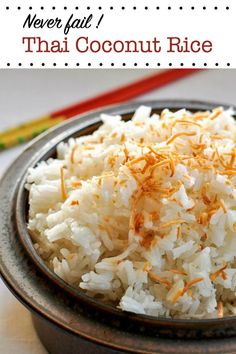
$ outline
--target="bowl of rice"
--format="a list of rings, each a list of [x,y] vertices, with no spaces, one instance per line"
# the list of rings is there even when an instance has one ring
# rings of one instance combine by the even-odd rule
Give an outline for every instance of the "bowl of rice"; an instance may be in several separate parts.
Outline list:
[[[6,205],[0,215],[7,241],[0,246],[1,272],[11,290],[35,313],[34,322],[38,334],[50,352],[60,353],[60,346],[54,338],[62,338],[65,346],[63,353],[78,352],[77,345],[98,352],[173,353],[204,352],[207,348],[214,352],[231,352],[236,349],[234,338],[236,334],[236,155],[236,127],[234,107],[199,102],[163,101],[131,104],[113,107],[79,117],[53,129],[32,143],[7,173],[0,188],[0,196]],[[11,207],[11,217],[5,217]],[[19,255],[13,258],[12,252]]]

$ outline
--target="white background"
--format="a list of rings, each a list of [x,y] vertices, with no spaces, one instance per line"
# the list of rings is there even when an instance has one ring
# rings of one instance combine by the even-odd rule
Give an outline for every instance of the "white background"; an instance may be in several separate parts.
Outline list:
[[[88,67],[88,63],[91,63],[91,67],[98,68],[102,63],[103,67],[110,68],[112,62],[116,68],[121,68],[124,64],[129,68],[133,68],[136,62],[138,68],[144,68],[148,62],[149,68],[156,68],[159,62],[162,68],[167,68],[171,62],[172,67],[180,67],[180,62],[186,67],[192,67],[193,63],[198,67],[204,67],[204,63],[211,68],[217,67],[225,68],[229,62],[231,67],[236,68],[235,31],[236,0],[174,0],[138,0],[123,1],[111,0],[83,0],[79,2],[75,0],[68,1],[64,0],[17,1],[1,0],[0,7],[0,48],[1,54],[0,67],[5,68],[8,62],[11,67],[27,67],[32,63],[34,67],[47,67],[52,68],[54,63],[59,67],[64,68],[66,62],[71,67],[75,67],[78,62],[80,67]],[[67,34],[70,53],[25,53],[25,48],[22,44],[22,37],[40,37],[47,40],[63,40],[65,36],[62,29],[53,28],[49,29],[45,27],[42,29],[22,28],[28,13],[37,14],[37,18],[43,19],[60,17],[64,26],[72,12],[75,18],[80,19],[91,14],[95,15],[90,29],[73,29]],[[162,42],[162,53],[108,53],[100,52],[95,54],[90,52],[80,54],[75,47],[76,38],[87,35],[90,40],[109,40],[113,41],[120,40],[151,40],[155,37]],[[189,41],[197,40],[201,41],[210,40],[213,44],[213,49],[211,53],[167,53],[167,36],[174,37],[178,36],[182,38],[188,37]],[[95,27],[102,13],[104,17],[98,29]],[[136,5],[136,10],[132,9]],[[76,5],[79,9],[75,10]]]
[[[137,70],[76,70],[31,71],[23,70],[0,70],[0,130],[5,128],[41,115],[75,102],[84,98],[89,97],[120,84],[131,81],[145,75],[150,75],[153,71]],[[208,100],[236,105],[236,70],[211,70],[209,71],[201,72],[141,97],[137,99],[149,99],[174,98]],[[42,354],[46,353],[36,336],[32,327],[29,313],[14,298],[0,280],[0,354]],[[0,153],[1,174],[23,148],[19,147]]]

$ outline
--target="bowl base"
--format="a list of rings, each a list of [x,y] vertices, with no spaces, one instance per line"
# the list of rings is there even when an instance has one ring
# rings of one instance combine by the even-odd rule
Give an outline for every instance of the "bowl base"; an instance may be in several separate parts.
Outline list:
[[[67,332],[52,324],[38,316],[32,315],[33,325],[41,342],[50,354],[118,354],[137,353],[133,351],[126,351],[113,349],[91,342],[71,333]],[[236,354],[236,337],[225,339],[203,339],[198,341],[196,340],[183,340],[173,339],[173,340],[161,338],[156,339],[159,344],[159,349],[152,352],[154,354],[230,354]],[[144,353],[140,350],[139,354]]]
[[[32,315],[33,324],[37,334],[41,342],[50,354],[118,354],[125,353],[122,351],[118,351],[99,345],[93,343],[82,338],[78,336],[62,330],[54,325],[49,323],[38,316]]]

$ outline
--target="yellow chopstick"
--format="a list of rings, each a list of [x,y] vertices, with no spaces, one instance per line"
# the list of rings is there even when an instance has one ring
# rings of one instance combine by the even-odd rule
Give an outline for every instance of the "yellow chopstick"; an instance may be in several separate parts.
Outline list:
[[[16,127],[10,128],[2,132],[1,130],[0,133],[0,139],[5,136],[11,134],[12,134],[23,131],[28,128],[30,128],[33,126],[34,126],[46,123],[51,119],[51,116],[49,115],[45,116],[43,116],[35,120],[20,124],[20,125]]]
[[[18,144],[27,142],[28,141],[55,125],[64,121],[64,117],[53,118],[53,120],[49,115],[48,117],[44,117],[35,121],[22,125],[19,127],[11,129],[8,130],[3,133],[0,133],[0,150],[6,149]]]

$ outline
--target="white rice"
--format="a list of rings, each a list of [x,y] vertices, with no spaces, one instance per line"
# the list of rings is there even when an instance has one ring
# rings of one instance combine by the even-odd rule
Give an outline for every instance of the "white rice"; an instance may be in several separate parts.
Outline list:
[[[231,111],[217,108],[211,112],[200,112],[193,114],[183,109],[175,113],[165,109],[161,115],[151,114],[151,108],[142,106],[135,113],[131,121],[125,122],[118,116],[101,115],[103,125],[91,135],[73,139],[59,145],[57,159],[50,159],[29,170],[27,186],[30,206],[28,227],[32,231],[34,244],[38,252],[59,277],[104,301],[111,302],[123,310],[147,315],[180,318],[212,318],[236,314],[236,270],[236,124]]]

